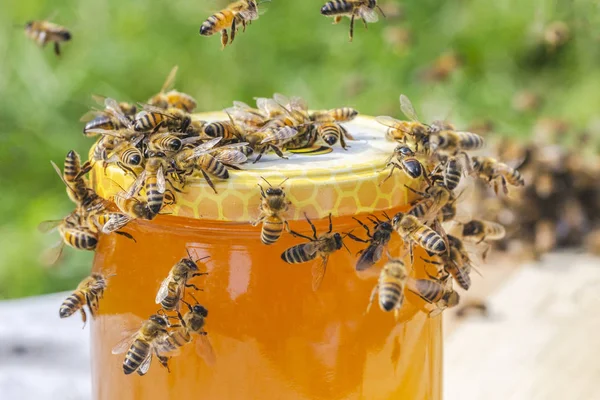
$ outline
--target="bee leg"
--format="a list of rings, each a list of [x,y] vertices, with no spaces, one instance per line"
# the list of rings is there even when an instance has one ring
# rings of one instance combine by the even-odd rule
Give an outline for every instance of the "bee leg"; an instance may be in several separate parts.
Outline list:
[[[299,233],[292,230],[289,230],[289,233],[293,235],[294,237],[298,237],[303,238],[309,241],[313,241],[313,238],[307,236]]]
[[[362,20],[366,30],[368,30],[368,26],[367,22],[363,19]]]
[[[360,238],[359,238],[351,233],[347,233],[347,236],[351,238],[352,240],[364,243],[371,243],[369,242],[371,241]],[[357,255],[363,252],[365,250],[362,250],[358,252]]]
[[[340,136],[340,143],[341,147],[345,150],[347,150],[347,145],[344,138],[344,133],[342,129],[342,132]],[[341,127],[342,126],[339,126],[343,129],[345,129]]]
[[[60,50],[60,46],[58,42],[54,42],[54,51],[57,56],[60,56],[61,54]]]
[[[190,287],[198,291],[202,291],[204,290],[199,288],[193,284],[185,284],[185,287]]]
[[[331,233],[332,231],[332,215],[333,214],[329,213],[329,228],[327,233]]]
[[[137,243],[136,239],[130,234],[126,232],[120,231],[115,231],[113,232],[119,235],[123,236],[129,239],[135,241],[133,242]]]
[[[342,18],[342,16],[335,16],[334,21],[333,19],[333,24],[339,24],[341,22]]]
[[[352,218],[359,223],[366,231],[367,232],[367,236],[370,238],[372,237],[369,227],[364,223],[355,217]]]
[[[262,157],[265,151],[266,151],[266,147],[262,149],[256,158],[253,162],[253,164],[258,162]]]
[[[282,152],[279,148],[273,145],[271,145],[272,150],[281,158],[284,159],[288,159],[288,157],[285,157]]]
[[[245,19],[242,19],[243,31],[244,33],[246,30],[247,24]],[[248,24],[252,22],[250,20]]]
[[[374,300],[379,287],[378,283],[372,290],[367,308],[366,309],[365,314],[367,314],[370,310],[371,307]]]
[[[171,372],[169,367],[168,365],[169,357],[159,355],[158,349],[155,348],[154,350],[157,358],[163,367],[165,367],[169,373]]]
[[[507,182],[504,176],[501,176],[501,182],[503,191],[505,195],[508,195],[508,191]]]
[[[411,266],[415,265],[414,264],[414,251],[412,241],[409,246],[409,251],[411,263]]]
[[[236,24],[237,18],[234,18],[232,24],[231,28],[231,32],[229,44],[232,44],[235,38],[237,29],[237,22]]]
[[[430,197],[430,195],[428,193],[419,191],[412,188],[405,184],[404,186],[410,191],[423,197]]]
[[[308,222],[311,227],[313,233],[313,237],[316,241],[317,239],[317,234],[315,225],[312,222],[309,218],[305,212],[304,215]]]
[[[201,172],[203,176],[209,185],[213,190],[215,194],[218,194],[212,181],[206,172],[202,169],[200,169]]]
[[[351,19],[350,26],[350,40],[348,41],[352,42],[353,41],[354,27],[355,16],[353,12]]]
[[[393,173],[396,168],[399,168],[396,163],[392,162],[389,162],[386,166],[386,168],[390,166],[391,165],[392,167],[387,177],[379,183],[379,187],[380,186],[384,183],[391,177]]]
[[[226,29],[225,29],[221,31],[221,37],[222,49],[223,49],[227,46],[228,40],[228,34]]]
[[[81,307],[80,311],[82,318],[83,324],[82,329],[84,329],[86,325],[87,319],[87,315],[84,309],[82,308]]]

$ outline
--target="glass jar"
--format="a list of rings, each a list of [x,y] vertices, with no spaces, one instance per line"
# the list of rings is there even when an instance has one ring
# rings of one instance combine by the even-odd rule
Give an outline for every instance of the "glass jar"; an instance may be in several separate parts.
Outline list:
[[[283,186],[292,206],[287,216],[291,229],[311,236],[304,212],[312,219],[320,234],[328,229],[327,215],[332,214],[334,231],[366,237],[365,232],[352,217],[356,217],[372,226],[365,217],[405,210],[411,199],[405,184],[418,189],[422,182],[409,180],[400,170],[380,185],[389,172],[385,164],[395,145],[384,140],[385,129],[369,117],[359,117],[345,125],[354,137],[347,152],[338,147],[328,154],[292,154],[287,161],[270,154],[256,164],[246,164],[243,171],[234,171],[226,182],[215,180],[217,195],[200,179],[186,186],[183,193],[177,193],[177,202],[152,221],[134,220],[124,230],[135,237],[135,242],[120,235],[104,235],[98,244],[93,271],[112,275],[98,314],[92,325],[93,398],[97,400],[160,399],[287,399],[441,399],[442,318],[428,316],[429,305],[408,291],[399,317],[381,310],[376,299],[368,313],[367,306],[384,260],[361,274],[355,270],[356,253],[367,245],[345,238],[349,253],[343,248],[330,256],[323,282],[317,291],[312,291],[312,263],[288,264],[281,259],[282,251],[305,240],[286,233],[274,244],[267,246],[260,242],[260,226],[254,227],[248,222],[256,218],[260,201],[259,183],[265,188],[263,177],[275,186],[288,177]],[[199,264],[202,271],[209,274],[192,280],[202,291],[195,292],[196,299],[209,310],[206,328],[217,362],[210,366],[196,351],[196,342],[187,345],[169,361],[170,373],[155,360],[145,376],[123,375],[123,355],[112,355],[111,350],[123,337],[123,331],[137,327],[160,307],[153,301],[161,282],[175,263],[188,253],[195,259],[210,256]],[[108,198],[134,179],[112,165],[105,171],[98,164],[91,173],[92,182],[100,195]],[[424,266],[418,251],[410,275],[425,278]],[[399,254],[401,242],[395,235],[388,249],[393,256]],[[212,113],[197,116],[203,120],[225,119],[224,114]]]

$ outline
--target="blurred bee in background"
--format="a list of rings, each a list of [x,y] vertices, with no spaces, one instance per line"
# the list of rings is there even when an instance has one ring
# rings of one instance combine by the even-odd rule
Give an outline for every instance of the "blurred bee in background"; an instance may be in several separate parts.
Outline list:
[[[209,366],[214,365],[216,361],[213,349],[206,332],[204,328],[208,314],[208,310],[204,306],[200,305],[193,295],[189,294],[197,303],[193,306],[181,298],[181,302],[187,306],[189,311],[183,316],[177,311],[181,326],[169,332],[168,336],[164,338],[164,341],[157,343],[162,352],[171,353],[176,351],[193,340],[196,335],[196,351],[198,355],[202,357]]]
[[[421,79],[427,82],[442,82],[448,80],[453,73],[461,66],[462,62],[458,54],[453,51],[448,51],[443,53],[437,58],[434,61],[431,66],[428,67],[421,71]]]
[[[500,184],[504,193],[508,195],[508,189],[507,184],[518,187],[525,185],[525,182],[518,170],[512,168],[505,164],[490,157],[485,157],[477,156],[472,158],[472,162],[473,174],[476,176],[492,185],[496,194],[498,194]]]
[[[351,121],[358,115],[358,111],[353,108],[347,107],[342,107],[329,110],[323,110],[311,112],[309,115],[310,120],[316,122],[328,122],[332,120],[338,122],[347,122]]]
[[[68,297],[64,301],[61,305],[59,311],[60,318],[66,318],[74,314],[75,312],[80,311],[85,328],[85,326],[87,319],[87,315],[84,308],[86,304],[93,319],[98,309],[99,305],[99,301],[103,296],[104,291],[107,286],[107,281],[102,274],[97,273],[93,273],[81,281],[74,292]]]
[[[178,263],[173,266],[168,275],[162,282],[155,298],[155,303],[160,304],[164,310],[168,311],[179,310],[179,303],[184,295],[185,288],[190,287],[196,290],[201,290],[193,284],[187,282],[192,278],[209,274],[199,272],[197,262],[208,258],[208,256],[195,261],[192,258],[188,249],[188,258],[182,258]]]
[[[545,29],[543,34],[545,43],[550,51],[555,51],[559,48],[565,45],[570,41],[571,37],[571,32],[569,26],[565,22],[561,21],[555,21],[547,25]]]
[[[149,319],[144,321],[139,329],[135,329],[132,333],[125,333],[125,338],[115,345],[112,350],[112,354],[121,354],[127,351],[123,363],[123,370],[126,375],[136,372],[141,376],[145,375],[148,371],[154,354],[162,365],[169,370],[168,363],[169,357],[160,354],[161,345],[167,341],[169,333],[168,328],[176,328],[180,325],[170,325],[166,316],[158,314],[152,314]]]
[[[394,229],[391,223],[391,219],[385,214],[386,221],[381,221],[375,216],[367,218],[375,225],[373,234],[372,235],[369,228],[366,224],[354,217],[353,217],[365,230],[367,234],[368,240],[363,239],[356,236],[349,232],[347,236],[356,241],[368,244],[367,248],[363,249],[358,252],[359,257],[356,264],[356,270],[361,271],[369,268],[380,260],[383,252],[391,239]]]
[[[313,238],[290,230],[291,234],[308,240],[310,242],[293,246],[284,251],[281,255],[282,260],[291,264],[302,263],[314,260],[315,258],[320,257],[322,262],[314,264],[312,271],[312,288],[315,292],[320,286],[325,274],[329,256],[344,246],[342,234],[338,233],[333,233],[332,220],[331,214],[329,214],[329,230],[324,234],[317,236],[316,228],[305,213],[305,218],[311,227],[313,235]]]
[[[503,225],[495,222],[483,220],[472,220],[463,225],[462,236],[463,240],[477,243],[481,243],[485,240],[500,240],[505,237],[506,231]]]
[[[400,234],[405,246],[408,246],[411,262],[413,265],[414,259],[413,248],[415,244],[425,249],[428,253],[437,255],[442,254],[448,251],[447,245],[443,238],[436,232],[421,222],[413,215],[401,213],[396,214],[392,220],[392,224],[395,230]]]
[[[426,169],[419,160],[415,157],[415,153],[407,145],[399,145],[394,149],[394,153],[390,157],[386,167],[392,166],[389,175],[379,184],[381,185],[391,177],[395,169],[400,169],[409,177],[413,179],[417,179],[421,177],[430,185],[431,184]]]
[[[350,18],[350,31],[349,36],[351,41],[353,40],[354,32],[354,22],[357,17],[363,20],[365,28],[367,28],[367,23],[374,23],[378,21],[378,17],[376,9],[385,17],[385,15],[377,3],[377,0],[333,0],[326,3],[321,9],[321,14],[330,17],[334,18],[334,24],[338,24],[344,15]]]
[[[255,0],[240,0],[230,4],[224,9],[211,16],[205,21],[201,25],[199,32],[201,36],[210,36],[220,31],[221,36],[222,49],[226,47],[229,39],[229,44],[233,43],[240,24],[242,25],[245,33],[246,26],[259,17],[258,8],[258,2]],[[230,35],[228,35],[227,29],[230,29]]]
[[[527,90],[521,90],[514,95],[512,101],[512,105],[515,110],[519,112],[529,112],[538,110],[542,106],[542,101],[541,97],[537,94],[531,91]]]
[[[197,104],[194,98],[188,94],[172,90],[178,69],[178,66],[174,66],[167,77],[159,93],[150,98],[147,103],[152,106],[164,109],[174,108],[189,113],[193,112],[196,108]]]
[[[25,32],[26,36],[35,41],[38,46],[43,47],[51,41],[54,45],[54,51],[57,56],[60,56],[60,43],[70,41],[72,36],[69,30],[62,26],[49,22],[46,19],[41,21],[28,21],[25,25]]]
[[[287,179],[284,179],[277,187],[273,187],[266,179],[261,177],[269,186],[266,190],[258,183],[261,193],[261,203],[259,208],[260,213],[256,221],[251,224],[255,226],[262,222],[261,235],[261,242],[267,245],[270,245],[276,242],[280,237],[284,229],[284,225],[287,226],[285,215],[289,208],[291,202],[286,199],[285,192],[282,186]]]
[[[400,106],[403,113],[411,121],[401,121],[388,116],[380,116],[376,117],[377,122],[389,128],[386,134],[387,140],[397,141],[411,144],[418,152],[420,147],[424,150],[429,149],[429,143],[430,127],[420,122],[410,100],[404,95],[400,95]]]

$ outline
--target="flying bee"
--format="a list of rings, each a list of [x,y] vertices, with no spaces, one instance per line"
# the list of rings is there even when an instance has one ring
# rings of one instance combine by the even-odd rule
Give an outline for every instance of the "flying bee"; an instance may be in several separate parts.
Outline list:
[[[438,132],[432,133],[430,140],[430,146],[431,150],[440,154],[453,156],[460,153],[467,154],[463,152],[481,149],[485,145],[485,140],[479,135],[474,133],[450,130],[445,130],[445,129]]]
[[[143,110],[137,113],[134,118],[133,127],[134,131],[139,132],[155,132],[163,126],[178,132],[185,132],[191,123],[191,116],[186,112],[176,108],[169,108],[165,110],[160,108],[149,105],[142,105]]]
[[[414,144],[415,149],[418,151],[420,147],[427,150],[429,145],[429,140],[430,128],[426,125],[420,122],[415,111],[411,101],[403,93],[400,97],[400,108],[404,115],[410,119],[410,121],[401,121],[388,116],[380,116],[376,117],[376,121],[389,128],[385,136],[390,140]]]
[[[70,41],[72,36],[69,30],[62,26],[43,20],[45,21],[28,21],[25,25],[25,32],[26,36],[33,40],[38,46],[43,47],[50,42],[54,43],[54,51],[57,56],[60,56],[60,43]]]
[[[393,227],[400,235],[406,246],[408,246],[410,253],[411,264],[414,263],[413,246],[418,245],[430,253],[435,254],[441,254],[447,252],[447,245],[442,237],[436,232],[419,221],[417,217],[409,214],[405,214],[400,212],[395,215],[392,221]]]
[[[500,240],[504,238],[506,234],[506,231],[503,225],[495,222],[482,220],[472,220],[463,225],[463,229],[462,234],[463,240],[479,243],[485,240]]]
[[[195,171],[199,171],[216,194],[217,192],[210,175],[220,179],[228,179],[229,177],[227,166],[237,169],[236,165],[247,161],[246,155],[240,151],[232,151],[237,148],[242,149],[249,144],[244,142],[225,145],[215,148],[215,147],[223,138],[217,137],[201,144],[194,148],[185,148],[177,153],[173,158],[171,162],[176,174],[181,181],[181,177],[192,174]],[[215,153],[214,157],[211,153]]]
[[[207,273],[200,273],[198,267],[197,262],[206,259],[207,257],[194,261],[188,250],[188,258],[183,258],[173,266],[168,275],[162,282],[155,298],[155,303],[160,304],[164,310],[168,311],[179,310],[179,303],[184,294],[184,288],[191,287],[197,290],[201,290],[193,284],[188,283],[189,280],[198,276],[207,275]]]
[[[197,105],[195,99],[191,96],[185,93],[179,92],[175,90],[171,90],[175,80],[178,69],[178,66],[174,66],[167,77],[159,93],[148,100],[149,105],[164,109],[173,108],[181,110],[187,113],[193,112]]]
[[[498,194],[499,189],[499,185],[501,185],[504,193],[508,194],[507,184],[514,186],[524,186],[525,182],[519,171],[510,167],[506,164],[498,161],[490,157],[485,157],[477,156],[472,158],[473,174],[483,180],[493,185],[495,193]]]
[[[380,308],[384,311],[388,312],[393,310],[396,318],[398,317],[399,311],[404,301],[404,291],[408,278],[408,274],[405,265],[401,259],[388,257],[388,261],[381,271],[378,281],[371,294],[369,304],[367,308],[368,312],[375,297],[378,294]]]
[[[347,107],[342,107],[329,110],[325,110],[315,111],[310,114],[310,120],[317,122],[328,122],[331,118],[337,122],[348,122],[354,119],[358,115],[358,111],[353,108]]]
[[[227,113],[229,120],[227,121],[218,121],[209,123],[204,126],[204,133],[208,136],[212,138],[220,137],[227,141],[234,140],[241,140],[243,136],[243,132],[241,128],[235,123],[231,115]]]
[[[273,187],[265,178],[261,178],[270,186],[266,190],[258,183],[261,193],[261,203],[259,208],[260,213],[256,221],[251,224],[255,226],[262,222],[261,235],[261,239],[262,243],[269,245],[274,243],[278,240],[282,233],[285,225],[287,225],[285,215],[291,203],[286,197],[282,185],[288,178],[281,182],[279,186]]]
[[[259,15],[258,10],[258,2],[255,0],[240,0],[230,4],[226,8],[211,16],[205,21],[201,25],[199,32],[201,36],[210,36],[218,32],[221,34],[221,42],[224,49],[227,45],[229,39],[229,44],[233,43],[236,35],[239,23],[242,25],[245,32],[246,26],[252,21],[258,19]],[[227,30],[230,29],[230,41]]]
[[[357,17],[363,20],[365,28],[367,28],[367,23],[374,23],[378,21],[378,16],[376,12],[377,8],[385,18],[385,15],[377,3],[377,0],[334,0],[326,3],[321,9],[321,14],[330,17],[334,17],[334,24],[338,24],[344,15],[350,18],[350,41],[353,41],[354,29],[354,22]]]
[[[436,306],[437,309],[432,311],[429,315],[432,317],[437,315],[446,308],[450,308],[458,305],[460,298],[459,294],[452,289],[451,280],[448,280],[446,284],[442,284],[436,281],[425,279],[409,279],[406,284],[406,288],[419,296],[424,300]]]
[[[391,177],[395,169],[400,169],[408,176],[413,179],[417,179],[423,177],[430,186],[430,181],[426,169],[419,160],[415,157],[415,153],[406,145],[398,145],[395,149],[386,166],[387,167],[391,165],[392,167],[389,174],[380,184],[382,184]],[[396,160],[392,160],[395,156]]]
[[[152,314],[147,321],[143,322],[140,328],[129,334],[112,348],[112,354],[121,354],[127,351],[123,363],[123,370],[126,375],[136,372],[141,376],[147,373],[151,364],[153,353],[157,357],[160,363],[168,370],[168,361],[169,357],[160,354],[161,344],[167,340],[169,334],[168,327],[180,327],[177,325],[170,325],[166,316],[158,314]]]
[[[181,326],[171,331],[167,337],[159,345],[162,351],[167,352],[173,352],[191,342],[196,335],[196,353],[203,358],[207,364],[211,366],[215,364],[215,358],[213,350],[204,328],[208,314],[208,310],[197,302],[197,301],[191,293],[190,295],[197,303],[193,306],[181,299],[181,302],[187,306],[189,311],[183,316],[177,311],[178,316],[180,320]]]
[[[362,239],[348,232],[347,236],[356,241],[369,244],[366,248],[359,251],[359,258],[356,264],[356,270],[359,271],[365,270],[369,268],[380,260],[383,252],[391,239],[392,233],[395,232],[390,219],[385,213],[384,215],[387,220],[381,222],[376,216],[367,218],[375,225],[373,234],[372,235],[369,228],[366,224],[354,217],[353,217],[366,231],[368,240]]]
[[[286,158],[281,149],[298,134],[298,130],[290,126],[286,126],[276,129],[265,126],[264,128],[258,131],[247,133],[244,137],[244,139],[249,145],[257,156],[254,161],[254,163],[258,162],[268,150],[272,150],[275,154],[281,158]]]
[[[99,301],[102,297],[107,285],[107,281],[103,275],[98,273],[93,273],[81,281],[74,292],[68,297],[64,301],[60,307],[59,312],[60,318],[66,318],[74,314],[75,312],[80,311],[85,328],[85,326],[87,319],[87,315],[84,309],[85,304],[88,308],[90,313],[94,318],[99,306]]]
[[[313,233],[313,237],[306,236],[293,231],[289,232],[295,236],[300,237],[308,240],[309,242],[293,246],[284,251],[281,255],[282,260],[288,263],[292,264],[308,262],[320,257],[322,262],[314,264],[312,271],[312,288],[315,292],[320,286],[325,274],[329,256],[344,246],[342,234],[338,233],[333,233],[331,212],[329,215],[329,230],[324,234],[318,236],[315,227],[306,214],[305,217],[311,227]]]

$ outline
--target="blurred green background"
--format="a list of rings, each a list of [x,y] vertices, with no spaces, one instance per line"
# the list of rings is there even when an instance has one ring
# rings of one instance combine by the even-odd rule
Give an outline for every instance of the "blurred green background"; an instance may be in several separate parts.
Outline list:
[[[175,64],[180,65],[176,88],[196,96],[200,111],[226,108],[236,99],[251,103],[254,96],[269,96],[274,92],[303,96],[313,109],[349,105],[365,114],[400,116],[398,95],[403,92],[411,98],[424,121],[448,116],[462,128],[474,121],[493,120],[496,132],[513,137],[527,137],[540,116],[564,119],[576,129],[585,128],[596,115],[600,105],[599,2],[587,0],[537,1],[497,0],[440,0],[380,1],[389,16],[365,30],[360,22],[356,27],[354,44],[348,42],[348,19],[336,26],[318,12],[325,0],[275,0],[264,5],[265,13],[237,38],[235,44],[221,51],[219,37],[199,37],[198,29],[203,20],[227,2],[215,0],[193,1],[126,0],[49,2],[38,0],[4,0],[0,17],[0,183],[0,299],[71,289],[89,272],[93,254],[67,248],[60,266],[51,270],[41,267],[38,261],[41,251],[58,240],[58,233],[42,236],[35,228],[41,220],[61,218],[73,209],[62,184],[52,169],[48,160],[62,161],[69,148],[85,154],[93,141],[82,136],[80,118],[93,104],[90,94],[99,94],[127,101],[144,101],[159,90],[168,72]],[[22,26],[27,20],[44,18],[57,11],[52,21],[70,28],[74,39],[64,45],[62,58],[55,57],[50,46],[42,50],[24,36]],[[548,30],[555,21],[564,21],[569,32],[566,43],[553,45]],[[458,60],[459,67],[449,71],[430,69],[443,54],[448,65]],[[524,90],[540,98],[530,107],[526,93],[515,106],[515,95]]]

